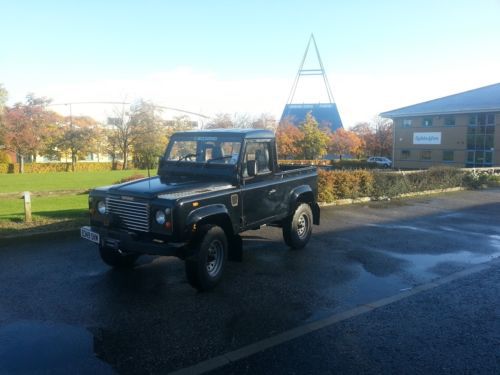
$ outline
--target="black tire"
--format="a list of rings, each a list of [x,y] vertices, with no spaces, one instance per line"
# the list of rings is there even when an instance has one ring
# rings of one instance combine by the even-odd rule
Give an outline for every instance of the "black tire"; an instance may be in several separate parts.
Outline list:
[[[135,264],[135,263],[139,256],[139,254],[129,254],[121,253],[117,250],[109,247],[103,246],[99,246],[99,250],[101,258],[107,265],[118,268],[132,268]]]
[[[223,229],[217,226],[204,226],[200,228],[198,240],[193,244],[194,255],[186,259],[185,263],[185,267],[187,279],[190,284],[199,291],[207,291],[213,289],[220,281],[222,277],[226,262],[228,253],[228,243],[227,238]]]
[[[284,221],[282,230],[285,243],[292,249],[300,249],[306,246],[311,236],[312,230],[312,212],[310,207],[308,204],[302,203],[296,209],[293,215]]]

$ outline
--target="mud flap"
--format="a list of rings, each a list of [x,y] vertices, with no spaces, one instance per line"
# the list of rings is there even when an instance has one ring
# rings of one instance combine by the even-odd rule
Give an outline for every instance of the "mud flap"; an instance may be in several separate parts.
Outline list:
[[[228,249],[229,247],[228,256],[228,260],[231,261],[238,262],[242,262],[243,260],[243,249],[242,240],[241,236],[237,235],[235,235],[229,240]]]

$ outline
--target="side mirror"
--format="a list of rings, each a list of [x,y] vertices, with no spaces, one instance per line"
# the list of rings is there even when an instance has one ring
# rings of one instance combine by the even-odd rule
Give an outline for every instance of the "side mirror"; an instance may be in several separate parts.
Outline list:
[[[164,160],[163,156],[160,156],[158,160],[158,164],[159,168],[163,167],[165,163],[164,164]]]
[[[249,177],[254,177],[257,173],[257,165],[256,160],[251,160],[247,161],[247,172]]]

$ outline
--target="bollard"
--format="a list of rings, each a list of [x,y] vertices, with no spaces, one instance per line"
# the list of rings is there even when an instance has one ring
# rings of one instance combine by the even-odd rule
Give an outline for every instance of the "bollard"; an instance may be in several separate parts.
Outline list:
[[[30,193],[29,191],[25,191],[23,194],[24,203],[25,221],[26,222],[28,223],[32,221],[31,202],[31,198]]]

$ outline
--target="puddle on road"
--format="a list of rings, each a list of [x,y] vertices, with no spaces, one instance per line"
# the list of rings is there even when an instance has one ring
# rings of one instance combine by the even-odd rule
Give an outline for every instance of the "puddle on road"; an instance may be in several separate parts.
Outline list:
[[[80,373],[89,373],[114,374],[112,367],[99,360],[95,355],[93,350],[94,342],[92,334],[84,328],[59,323],[32,321],[20,321],[0,327],[0,373],[35,373],[66,374],[75,373],[75,369]]]
[[[365,304],[398,294],[412,289],[416,286],[430,282],[436,279],[462,270],[473,265],[484,263],[500,257],[500,236],[490,236],[490,246],[497,251],[485,253],[472,252],[463,250],[452,253],[447,253],[435,255],[423,254],[407,254],[395,257],[401,261],[400,269],[388,274],[370,272],[370,268],[358,260],[358,264],[353,265],[356,277],[344,283],[335,285],[322,291],[328,296],[335,298],[339,303],[334,309],[317,309],[308,316],[306,322],[315,321],[356,306]],[[380,255],[380,262],[384,261],[383,251]]]
[[[481,253],[466,251],[461,251],[448,254],[429,255],[429,254],[406,254],[403,259],[407,260],[412,263],[409,270],[419,284],[431,281],[437,277],[446,276],[451,273],[459,271],[469,266],[484,263],[492,260],[500,256],[500,240],[497,248],[499,251],[488,253]]]

